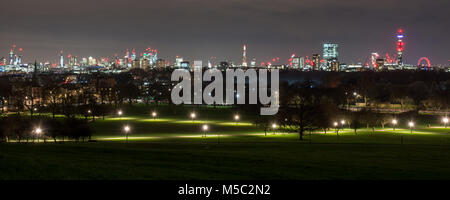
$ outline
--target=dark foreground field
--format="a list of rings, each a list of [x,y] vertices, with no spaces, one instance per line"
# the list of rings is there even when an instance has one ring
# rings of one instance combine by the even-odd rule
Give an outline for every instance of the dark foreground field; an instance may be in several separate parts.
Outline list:
[[[266,179],[273,180],[296,179],[306,180],[329,179],[450,179],[450,172],[449,145],[421,145],[417,144],[401,145],[361,144],[313,144],[290,142],[292,143],[227,143],[223,144],[187,143],[135,143],[102,142],[98,143],[32,144],[0,144],[0,179],[142,179],[181,179],[185,180],[198,179],[218,180],[235,179]]]

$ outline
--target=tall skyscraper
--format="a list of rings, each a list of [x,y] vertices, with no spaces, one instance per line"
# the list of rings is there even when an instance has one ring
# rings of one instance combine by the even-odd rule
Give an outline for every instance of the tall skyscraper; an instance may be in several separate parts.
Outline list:
[[[299,62],[299,66],[302,70],[305,66],[305,58],[304,57],[300,57]]]
[[[243,50],[243,58],[242,67],[247,67],[247,63],[246,50],[246,46],[244,43]]]
[[[300,67],[300,57],[293,57],[292,60],[292,66],[290,66],[294,69],[299,69]]]
[[[175,62],[175,66],[176,68],[180,68],[181,66],[182,61],[183,63],[183,58],[177,56]]]
[[[256,60],[257,59],[253,58],[250,63],[250,67],[252,67],[252,68],[256,67]]]
[[[61,50],[60,53],[60,67],[63,68],[64,66],[64,61],[63,50]]]
[[[323,58],[326,62],[326,66],[328,69],[332,69],[331,68],[332,63],[336,63],[338,60],[338,44],[326,43],[324,44],[323,45]],[[334,68],[336,67],[334,66],[333,66]]]
[[[15,57],[14,49],[11,49],[9,55],[10,55],[9,64],[12,65],[14,64],[14,55]]]
[[[403,65],[403,46],[404,48],[403,37],[404,39],[403,31],[402,29],[399,29],[397,33],[397,63],[399,67]]]
[[[337,60],[338,58],[338,44],[325,43],[324,45],[323,43],[323,59],[328,60],[334,59]]]
[[[312,62],[313,66],[312,65],[312,70],[315,71],[319,70],[320,66],[320,55],[318,54],[313,54],[312,58]]]
[[[156,68],[161,69],[165,68],[166,67],[166,63],[164,59],[158,59],[156,62]]]

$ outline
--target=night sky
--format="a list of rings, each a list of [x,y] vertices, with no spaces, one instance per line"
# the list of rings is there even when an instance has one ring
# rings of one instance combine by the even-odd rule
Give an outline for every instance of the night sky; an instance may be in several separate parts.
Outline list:
[[[46,60],[52,62],[56,61],[60,50],[81,57],[109,57],[116,53],[123,56],[127,48],[135,48],[138,52],[149,46],[158,49],[160,56],[172,62],[176,54],[189,60],[201,59],[205,62],[211,57],[216,57],[215,61],[220,61],[225,59],[240,62],[242,44],[248,44],[248,59],[256,58],[258,63],[277,57],[287,62],[288,57],[293,53],[304,56],[322,52],[321,45],[326,41],[340,44],[340,62],[352,63],[365,61],[371,52],[386,53],[395,53],[395,31],[401,26],[405,31],[405,63],[416,64],[419,57],[427,56],[433,64],[449,64],[450,56],[450,0],[258,0],[97,0],[0,0],[0,57],[6,57],[12,44],[24,49],[24,61],[29,62]]]

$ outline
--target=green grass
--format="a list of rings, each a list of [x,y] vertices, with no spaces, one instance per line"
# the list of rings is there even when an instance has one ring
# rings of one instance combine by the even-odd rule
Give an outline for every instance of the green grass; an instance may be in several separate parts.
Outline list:
[[[218,180],[240,179],[249,180],[262,179],[279,180],[292,179],[323,180],[348,179],[352,180],[365,179],[450,179],[450,171],[449,146],[429,145],[402,145],[352,144],[317,144],[281,143],[237,143],[213,144],[191,143],[105,143],[32,144],[28,145],[12,144],[0,145],[0,179],[147,179]]]
[[[242,120],[237,123],[233,120],[234,111],[224,106],[218,109],[189,107],[171,114],[165,106],[159,110],[158,117],[154,119],[149,116],[150,111],[138,106],[124,112],[122,117],[108,117],[104,120],[99,118],[89,124],[94,132],[93,138],[99,142],[79,143],[72,142],[60,143],[34,143],[20,144],[14,143],[0,144],[0,179],[150,179],[215,180],[238,179],[253,180],[258,179],[283,180],[287,179],[316,180],[400,179],[404,180],[417,179],[450,179],[450,161],[449,157],[450,143],[450,128],[444,128],[439,124],[434,124],[428,129],[425,124],[432,116],[417,120],[417,127],[412,131],[401,126],[394,131],[391,127],[377,128],[373,133],[371,129],[359,129],[356,135],[351,129],[339,130],[339,138],[334,129],[326,133],[319,131],[305,134],[303,142],[298,140],[298,134],[280,130],[270,130],[266,133],[261,129],[252,124],[252,119],[248,116],[241,116]],[[126,124],[131,126],[128,144],[121,128]],[[195,108],[198,118],[193,121],[189,119],[189,113]],[[200,127],[204,124],[209,124],[209,129],[204,137]]]

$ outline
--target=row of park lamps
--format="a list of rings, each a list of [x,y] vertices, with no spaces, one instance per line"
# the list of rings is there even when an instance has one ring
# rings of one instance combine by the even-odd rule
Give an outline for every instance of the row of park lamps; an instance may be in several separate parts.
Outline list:
[[[124,131],[126,136],[126,140],[128,143],[128,136],[131,129],[129,125],[125,125],[123,128]],[[35,128],[33,132],[35,133],[38,138],[38,143],[39,141],[39,136],[43,133],[42,129],[40,127],[36,128]],[[209,126],[205,124],[202,127],[203,134],[202,137],[206,137],[206,132],[208,131],[209,127]],[[442,119],[442,123],[444,123],[445,127],[446,129],[449,122],[449,118],[447,117],[443,117]],[[393,119],[391,123],[392,123],[394,132],[398,123],[398,119]],[[407,123],[412,133],[415,123],[411,121]],[[240,118],[240,116],[235,114],[234,119],[237,125]],[[196,113],[194,112],[193,111],[190,115],[194,123],[194,121],[196,117]],[[336,133],[338,134],[338,127],[339,123],[338,122],[334,122],[333,124],[336,129]],[[154,110],[151,114],[154,120],[156,118],[157,114]],[[278,127],[276,123],[272,123],[272,129],[274,130]],[[342,126],[344,126],[346,122],[344,121],[346,120],[341,120],[340,122]],[[116,113],[120,116],[124,113],[120,110]],[[88,113],[91,113],[90,109],[89,111],[88,109]],[[218,138],[220,137],[218,134]]]
[[[130,126],[129,125],[125,125],[123,129],[126,135],[126,140],[128,143],[128,135],[131,130]],[[205,125],[203,125],[201,129],[203,133],[201,137],[206,137],[206,134],[209,129],[209,127],[206,123]],[[449,117],[445,117],[441,119],[444,124],[446,129],[449,121]],[[393,119],[391,123],[392,123],[394,132],[398,123],[398,119]],[[415,124],[413,121],[411,121],[407,123],[410,128],[412,134],[413,131],[413,127],[414,129]],[[195,121],[196,117],[197,116],[195,112],[191,112],[190,116],[193,122]],[[336,130],[337,135],[339,130],[338,128],[339,124],[338,122],[334,122],[333,124]],[[237,125],[240,118],[240,116],[235,114],[234,119]],[[156,118],[157,114],[154,110],[151,114],[154,120]],[[278,126],[275,122],[272,125],[272,129],[275,131]],[[40,134],[41,133],[41,129],[39,128],[35,130],[36,134]],[[344,126],[346,122],[345,120],[341,120],[340,123],[343,127]],[[120,116],[124,113],[120,110],[119,109],[118,114]],[[218,142],[220,137],[218,133]]]
[[[447,117],[443,117],[442,120],[442,124],[443,122],[446,129],[447,127],[448,122],[449,124],[449,118]],[[416,124],[412,121],[409,121],[408,124],[409,128],[410,126],[411,134],[415,125]],[[398,123],[398,120],[397,119],[393,119],[391,123],[392,123],[393,127],[394,132],[395,130],[395,129]],[[339,123],[338,122],[334,122],[333,124],[336,129],[336,133],[338,134],[338,127]],[[341,120],[342,127],[345,123],[345,120]]]
[[[130,133],[131,129],[129,125],[125,125],[123,128],[124,133],[125,131],[126,138],[126,142],[128,142],[128,136]],[[203,131],[202,137],[206,137],[206,134],[209,129],[209,126],[206,124],[202,126],[202,133]],[[194,123],[196,117],[196,113],[194,112],[193,111],[190,115],[190,116]],[[240,116],[235,114],[234,119],[237,125],[240,118]],[[156,118],[157,114],[154,110],[151,114],[154,120]],[[123,112],[120,110],[116,113],[120,116],[122,116]],[[220,137],[220,136],[218,133],[218,142]],[[276,127],[275,123],[273,126]]]

